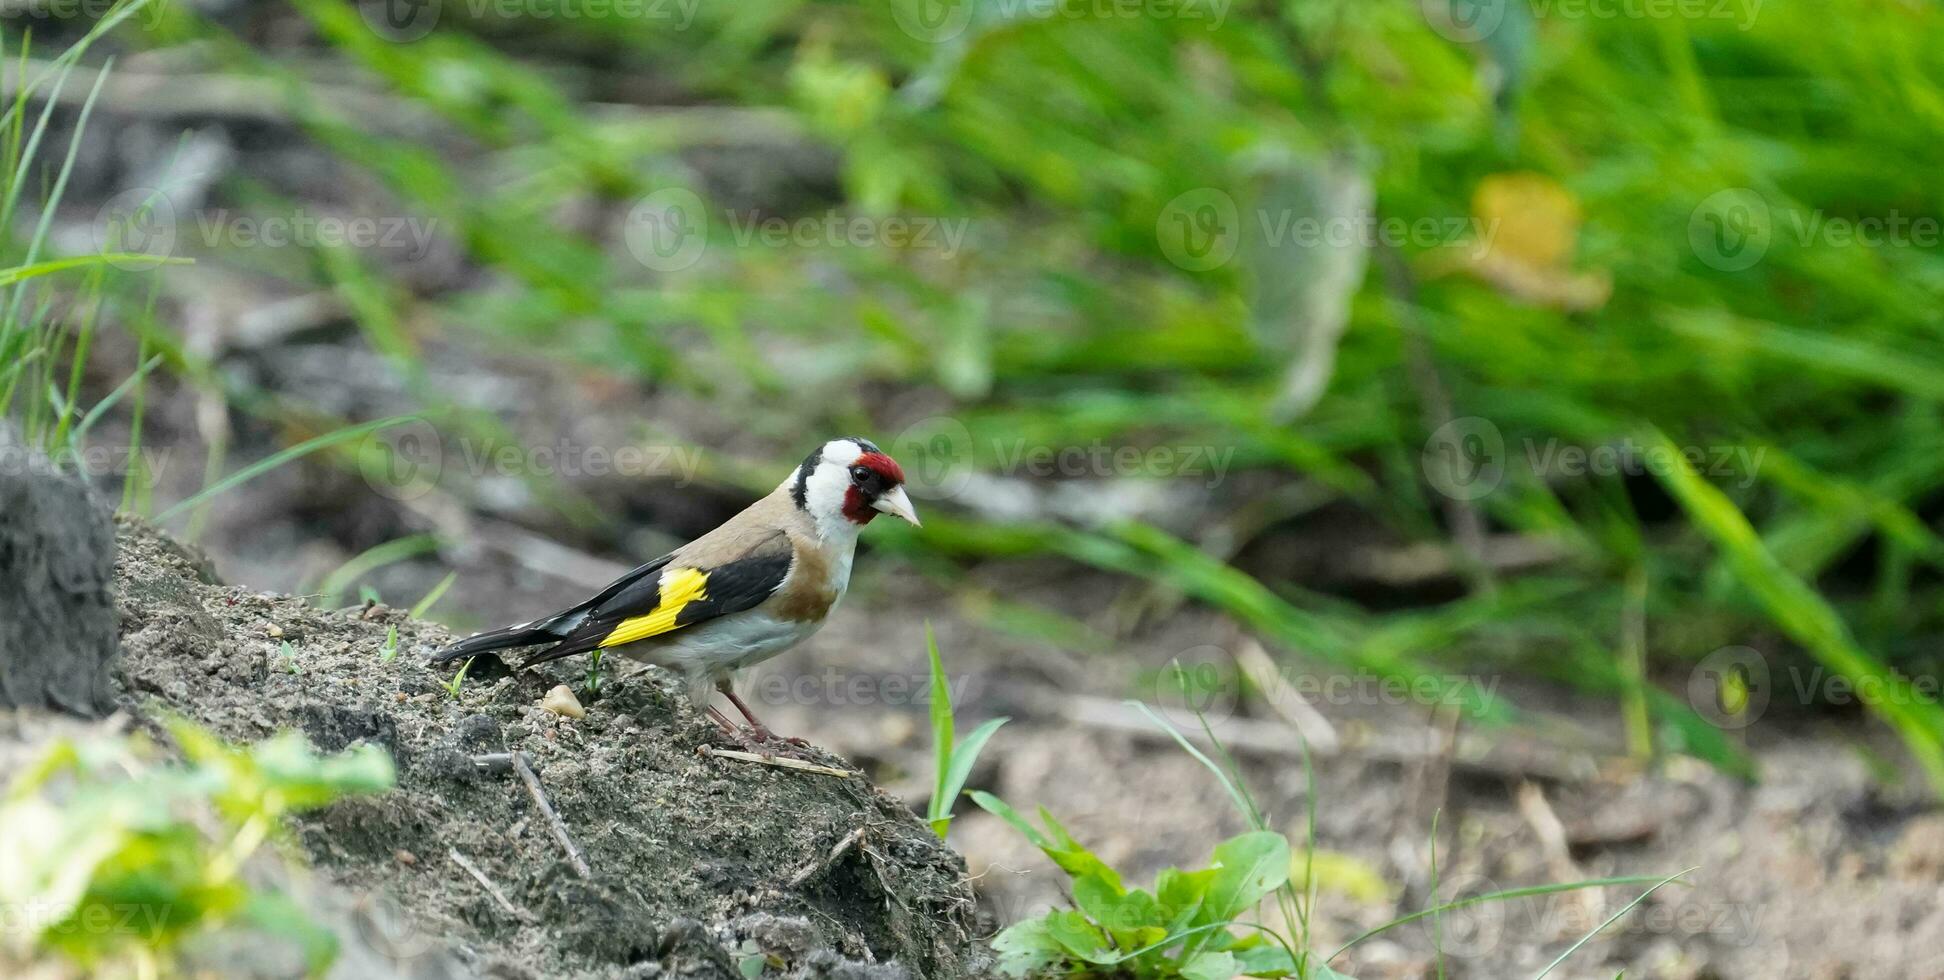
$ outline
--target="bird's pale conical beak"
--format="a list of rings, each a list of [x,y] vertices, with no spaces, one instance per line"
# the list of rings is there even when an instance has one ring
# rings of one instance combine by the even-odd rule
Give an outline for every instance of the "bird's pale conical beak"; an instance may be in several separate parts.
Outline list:
[[[904,488],[900,485],[879,496],[871,505],[878,511],[898,517],[915,526],[922,526],[913,506]]]

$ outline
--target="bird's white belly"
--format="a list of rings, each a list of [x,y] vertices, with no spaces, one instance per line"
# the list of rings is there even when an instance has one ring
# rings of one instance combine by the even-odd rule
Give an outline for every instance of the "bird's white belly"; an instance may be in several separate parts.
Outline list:
[[[620,648],[620,652],[633,659],[674,669],[690,675],[720,675],[761,662],[790,648],[815,632],[822,623],[780,619],[759,610],[751,610],[695,625],[667,635]]]

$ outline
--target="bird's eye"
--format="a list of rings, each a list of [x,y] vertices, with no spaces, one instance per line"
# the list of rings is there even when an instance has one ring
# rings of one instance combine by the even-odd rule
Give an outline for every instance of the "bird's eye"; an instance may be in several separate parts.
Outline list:
[[[854,482],[861,485],[865,483],[869,480],[873,473],[869,468],[860,465],[851,467],[849,471]]]

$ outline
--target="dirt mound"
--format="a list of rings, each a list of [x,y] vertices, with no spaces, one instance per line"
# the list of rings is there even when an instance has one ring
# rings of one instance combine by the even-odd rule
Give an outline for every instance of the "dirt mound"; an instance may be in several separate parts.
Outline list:
[[[296,597],[255,593],[217,583],[206,560],[137,520],[118,524],[123,700],[140,717],[179,712],[233,740],[249,741],[294,727],[327,751],[365,741],[388,749],[398,764],[398,789],[382,797],[345,801],[299,823],[299,841],[327,878],[397,909],[383,942],[399,964],[451,955],[478,974],[499,977],[724,977],[765,975],[800,977],[956,977],[981,973],[989,960],[963,862],[902,805],[856,775],[845,779],[698,754],[703,746],[727,747],[674,681],[654,672],[604,677],[598,698],[589,698],[582,676],[506,672],[482,658],[455,697],[423,659],[451,638],[446,630],[384,606],[325,612]],[[524,752],[591,876],[579,875],[520,777],[477,756]],[[561,719],[537,706],[545,691],[564,679],[587,701],[585,720]],[[848,770],[841,758],[816,761]]]

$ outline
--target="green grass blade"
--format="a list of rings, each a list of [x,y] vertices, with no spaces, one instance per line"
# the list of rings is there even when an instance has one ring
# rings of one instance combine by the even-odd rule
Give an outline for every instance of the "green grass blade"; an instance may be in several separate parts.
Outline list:
[[[948,772],[940,782],[933,800],[928,809],[929,819],[934,822],[934,830],[939,822],[949,823],[954,805],[968,779],[987,741],[996,731],[1010,720],[1007,716],[987,720],[952,749]]]
[[[1609,917],[1602,923],[1584,935],[1539,973],[1533,980],[1542,980],[1563,962],[1600,932],[1617,921],[1662,887],[1692,872],[1697,869],[1690,868],[1661,880]]]
[[[92,255],[77,256],[34,263],[0,270],[0,287],[12,286],[24,281],[74,269],[137,262],[147,265],[165,264],[172,265],[182,265],[193,264],[193,259],[181,257],[162,258],[136,253],[104,253]]]
[[[954,752],[955,733],[952,707],[949,697],[949,687],[932,627],[927,620],[926,635],[930,675],[930,702],[929,710],[934,750],[934,788],[928,811],[933,822],[941,820],[950,809],[950,801],[945,794],[946,783]]]
[[[1344,953],[1364,941],[1398,927],[1429,917],[1479,904],[1541,896],[1577,890],[1609,886],[1663,883],[1669,879],[1661,876],[1621,876],[1568,883],[1560,883],[1503,890],[1446,903],[1397,918],[1366,931],[1340,946],[1325,959],[1325,963],[1332,962]]]
[[[448,574],[410,610],[410,617],[414,619],[423,619],[444,595],[456,581],[458,574],[456,571]]]
[[[1661,480],[1699,528],[1723,551],[1732,571],[1783,631],[1828,667],[1853,683],[1862,701],[1897,730],[1937,791],[1944,795],[1944,709],[1855,643],[1844,621],[1826,599],[1782,565],[1766,547],[1746,517],[1724,493],[1700,477],[1677,448],[1656,429],[1647,436],[1655,449],[1671,461],[1671,465],[1655,469]]]
[[[96,423],[111,409],[139,386],[147,375],[164,360],[160,354],[147,360],[134,372],[86,413],[75,427],[71,441],[78,446]]]
[[[308,440],[296,446],[288,448],[242,469],[167,509],[155,519],[159,523],[197,507],[216,496],[320,450],[324,450],[415,419],[417,416],[399,416],[348,427]]]
[[[317,590],[329,602],[334,602],[358,580],[373,571],[410,558],[435,551],[439,544],[438,537],[428,534],[418,534],[388,541],[372,547],[350,559],[327,576]]]

